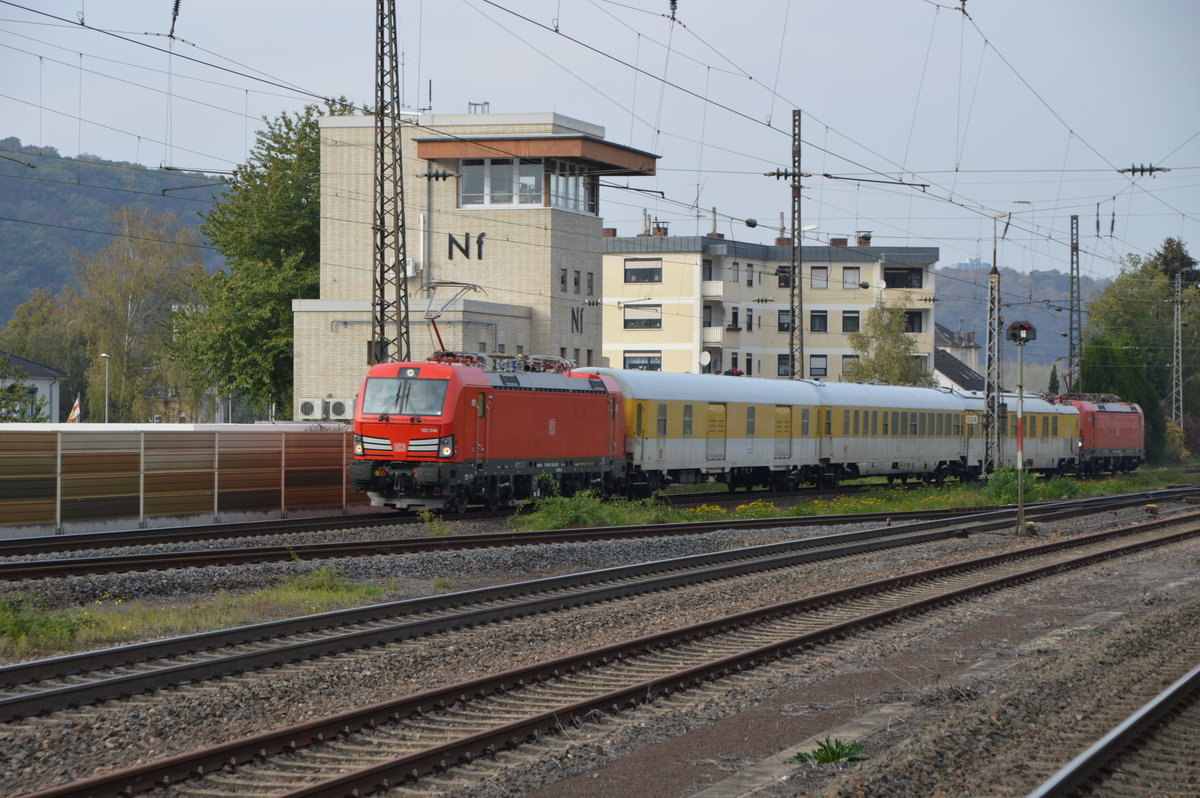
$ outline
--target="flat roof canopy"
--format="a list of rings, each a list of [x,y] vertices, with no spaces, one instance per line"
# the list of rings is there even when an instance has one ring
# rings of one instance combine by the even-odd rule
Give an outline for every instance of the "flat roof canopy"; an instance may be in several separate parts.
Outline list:
[[[536,136],[477,136],[450,138],[416,138],[418,157],[426,160],[492,158],[559,158],[586,161],[594,165],[597,170],[612,175],[654,175],[658,156],[645,152],[580,135]]]

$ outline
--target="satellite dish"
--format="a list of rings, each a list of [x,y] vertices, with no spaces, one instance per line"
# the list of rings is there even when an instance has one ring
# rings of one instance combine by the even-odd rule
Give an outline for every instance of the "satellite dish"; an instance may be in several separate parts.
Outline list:
[[[712,359],[710,351],[702,351],[699,359],[702,366],[706,366],[710,364]]]

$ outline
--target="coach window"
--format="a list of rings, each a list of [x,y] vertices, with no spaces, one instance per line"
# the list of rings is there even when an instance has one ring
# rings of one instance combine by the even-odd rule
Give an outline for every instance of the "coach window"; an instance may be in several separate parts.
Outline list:
[[[641,437],[643,433],[643,425],[644,407],[642,403],[638,403],[636,407],[635,436]]]
[[[747,437],[754,437],[755,435],[756,407],[752,405],[747,407],[746,426],[746,433]]]
[[[1052,438],[1053,437],[1057,438],[1059,436],[1058,423],[1058,416],[1055,415],[1051,417]]]
[[[825,436],[832,436],[832,409],[826,409],[825,414]]]
[[[662,283],[662,258],[625,258],[624,263],[624,283]]]
[[[1029,436],[1032,438],[1037,437],[1037,417],[1038,416],[1034,415],[1030,417],[1030,423]]]
[[[802,408],[801,413],[801,435],[805,437],[809,436],[810,416],[809,408]]]
[[[884,410],[882,414],[882,436],[886,438],[889,434],[888,411]]]
[[[945,414],[940,412],[936,414],[936,430],[934,434],[939,437],[944,436],[945,426]]]
[[[927,433],[927,413],[922,412],[918,414],[918,428],[917,435],[921,437],[925,437]]]
[[[848,436],[850,433],[850,409],[844,409],[843,414],[843,423],[841,431],[842,436]]]
[[[879,412],[876,410],[871,410],[871,436],[874,437],[878,435],[878,418]]]
[[[908,436],[915,436],[918,434],[917,431],[918,424],[917,417],[918,413],[913,412],[910,417],[910,424],[908,432]]]
[[[682,433],[684,437],[691,437],[693,433],[692,429],[693,407],[690,403],[683,405],[683,428]]]
[[[907,436],[908,434],[909,413],[906,411],[900,413],[900,425],[897,434],[900,436]]]
[[[855,408],[853,416],[853,434],[857,437],[860,433],[860,410],[856,409]]]
[[[657,437],[666,437],[667,431],[667,404],[660,402],[657,406],[656,433]]]

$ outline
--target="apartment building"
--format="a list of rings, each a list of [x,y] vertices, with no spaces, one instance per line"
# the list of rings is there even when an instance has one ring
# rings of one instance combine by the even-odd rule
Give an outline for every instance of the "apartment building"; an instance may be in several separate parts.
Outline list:
[[[828,244],[800,247],[803,311],[800,320],[791,319],[790,279],[791,245],[787,238],[766,245],[726,240],[722,235],[670,236],[660,226],[647,235],[619,238],[611,228],[604,231],[604,294],[603,298],[604,354],[614,367],[681,372],[738,374],[785,379],[791,375],[789,351],[791,324],[802,323],[804,347],[803,377],[839,381],[844,368],[855,356],[848,335],[859,330],[869,310],[879,303],[904,303],[909,327],[926,371],[934,367],[934,267],[940,251],[934,247],[871,246],[870,233],[860,233],[852,246],[848,238],[830,237]]]

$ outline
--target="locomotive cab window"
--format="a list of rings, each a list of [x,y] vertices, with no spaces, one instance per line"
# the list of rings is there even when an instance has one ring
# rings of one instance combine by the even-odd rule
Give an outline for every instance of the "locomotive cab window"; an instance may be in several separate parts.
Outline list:
[[[362,413],[366,415],[404,415],[441,416],[449,380],[400,377],[370,377],[365,385]]]

